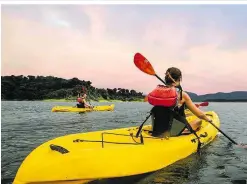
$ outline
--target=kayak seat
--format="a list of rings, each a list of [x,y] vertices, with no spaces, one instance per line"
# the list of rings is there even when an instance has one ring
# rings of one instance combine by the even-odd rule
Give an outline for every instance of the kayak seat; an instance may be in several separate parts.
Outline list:
[[[186,127],[185,123],[183,121],[185,120],[178,115],[179,114],[174,113],[174,112],[171,108],[162,106],[154,106],[151,110],[152,117],[151,115],[152,123],[152,130],[150,131],[151,135],[155,137],[159,137],[164,135],[165,132],[166,136],[180,136]]]
[[[85,107],[84,103],[80,103],[76,104],[77,106],[77,108],[85,108]]]
[[[169,108],[162,106],[154,106],[151,110],[152,127],[151,134],[152,136],[157,137],[161,136],[163,133],[171,131],[170,130],[171,126],[172,116],[171,118],[170,108]]]

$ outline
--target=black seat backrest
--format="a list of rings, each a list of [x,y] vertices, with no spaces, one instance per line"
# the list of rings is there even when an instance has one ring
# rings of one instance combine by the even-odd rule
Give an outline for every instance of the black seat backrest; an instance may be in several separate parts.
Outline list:
[[[159,106],[154,106],[151,111],[152,115],[153,126],[152,135],[153,136],[159,136],[165,132],[170,130],[172,123],[173,117],[173,113],[171,113],[171,109],[169,107]]]
[[[162,106],[154,106],[151,111],[152,115],[153,128],[151,132],[152,132],[152,136],[158,137],[162,135],[164,132],[168,132],[168,135],[171,136],[177,136],[181,135],[181,134],[186,127],[186,124],[188,124],[186,118],[173,111],[171,108]]]

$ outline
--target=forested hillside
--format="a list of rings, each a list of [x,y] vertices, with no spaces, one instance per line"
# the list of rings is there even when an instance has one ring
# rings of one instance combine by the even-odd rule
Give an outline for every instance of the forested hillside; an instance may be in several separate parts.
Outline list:
[[[141,101],[145,98],[142,92],[137,92],[133,89],[125,89],[119,88],[109,89],[97,88],[93,86],[91,81],[79,80],[78,78],[66,79],[56,77],[52,76],[30,76],[32,75],[24,76],[23,75],[17,76],[12,75],[10,76],[1,76],[1,89],[2,91],[1,96],[2,100],[34,100],[57,99],[64,99],[75,100],[78,93],[83,87],[87,89],[88,99],[96,100],[106,99],[104,100],[108,100],[137,101],[135,100]],[[206,101],[225,102],[229,101],[236,102],[247,102],[247,91],[234,91],[236,92],[224,93],[221,92],[213,94],[198,95],[194,93],[188,92],[193,101]]]
[[[88,97],[93,100],[97,100],[102,99],[111,100],[111,99],[127,101],[139,100],[144,98],[143,93],[132,90],[119,88],[109,89],[97,88],[91,85],[93,83],[90,81],[79,80],[78,78],[66,79],[56,77],[52,76],[30,76],[32,75],[24,76],[23,75],[17,76],[12,75],[10,76],[1,76],[1,87],[2,91],[1,96],[2,100],[33,100],[56,99],[75,99],[79,91],[84,87],[87,91]]]

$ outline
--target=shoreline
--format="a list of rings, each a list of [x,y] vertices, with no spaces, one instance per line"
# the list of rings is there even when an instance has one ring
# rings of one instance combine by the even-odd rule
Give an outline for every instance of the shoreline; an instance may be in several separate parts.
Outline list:
[[[139,100],[128,101],[118,100],[109,100],[101,99],[97,101],[95,100],[87,100],[87,102],[144,102],[144,98],[142,101],[141,99]],[[43,99],[45,100],[41,100],[39,101],[48,102],[75,102],[76,104],[76,100],[59,99]]]
[[[35,101],[52,102],[77,102],[76,100],[64,99],[44,99],[40,100],[36,99],[35,100],[21,99],[23,100],[17,99],[1,99],[1,101]],[[191,100],[195,103],[209,102],[214,103],[214,102],[225,103],[229,102],[236,103],[247,103],[247,99],[235,100],[204,100]],[[121,100],[115,100],[117,99],[110,100],[100,99],[98,100],[89,100],[86,102],[144,102],[144,99],[130,100],[132,101],[126,100],[127,101]]]
[[[76,99],[53,99],[33,100],[23,99],[25,100],[15,99],[8,100],[4,99],[1,99],[1,101],[34,101],[51,102],[73,102],[77,103]],[[192,102],[197,103],[208,102],[215,103],[213,102],[220,103],[247,103],[247,100],[243,99],[245,100],[240,99],[242,100],[204,100],[202,101],[196,100]],[[125,100],[118,100],[114,99],[110,100],[102,99],[98,99],[100,100],[87,100],[87,102],[144,102],[144,99],[139,99],[128,101],[130,100],[123,101]]]

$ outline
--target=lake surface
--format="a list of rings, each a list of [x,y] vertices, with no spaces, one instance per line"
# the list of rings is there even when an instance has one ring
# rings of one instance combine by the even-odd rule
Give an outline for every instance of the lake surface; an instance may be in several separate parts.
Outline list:
[[[51,113],[51,107],[58,105],[75,105],[75,103],[69,102],[11,101],[4,101],[0,103],[2,107],[1,112],[1,130],[2,134],[1,139],[1,172],[2,176],[1,181],[6,184],[12,182],[21,163],[28,154],[35,148],[41,144],[51,139],[68,134],[125,127],[136,126],[140,125],[147,115],[151,107],[149,104],[140,102],[114,102],[115,106],[115,111],[111,112],[90,112],[81,114],[75,113]],[[196,183],[205,184],[209,183],[214,184],[222,183],[227,184],[246,184],[247,176],[247,149],[239,148],[229,143],[228,139],[221,134],[208,146],[203,148],[201,157],[195,154],[168,167],[143,177],[141,179],[128,181],[127,183],[135,183],[142,184],[146,183],[167,184],[192,184]],[[247,103],[209,103],[209,107],[203,107],[202,111],[213,110],[217,112],[221,121],[221,129],[234,140],[241,143],[247,143]],[[104,103],[93,103],[93,105],[97,105],[111,104],[106,102]]]

